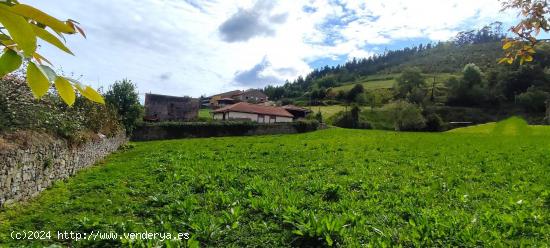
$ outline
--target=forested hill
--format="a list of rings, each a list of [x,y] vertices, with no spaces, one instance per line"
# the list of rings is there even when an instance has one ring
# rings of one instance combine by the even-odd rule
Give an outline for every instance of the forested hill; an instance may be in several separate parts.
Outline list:
[[[449,41],[415,46],[393,51],[388,51],[382,54],[373,56],[369,58],[356,58],[341,65],[316,69],[304,77],[301,76],[293,82],[288,82],[282,86],[269,86],[264,89],[271,99],[294,98],[302,96],[306,92],[314,88],[329,88],[352,83],[364,77],[379,74],[399,73],[406,67],[417,67],[425,73],[451,73],[461,71],[466,64],[474,63],[483,70],[491,69],[497,66],[496,60],[502,56],[501,42],[505,37],[501,27],[501,23],[494,23],[479,30],[473,30],[458,33],[456,37]]]

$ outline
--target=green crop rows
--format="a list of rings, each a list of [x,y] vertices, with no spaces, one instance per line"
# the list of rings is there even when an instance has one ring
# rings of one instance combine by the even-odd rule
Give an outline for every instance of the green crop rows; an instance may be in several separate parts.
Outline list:
[[[110,157],[102,164],[86,170],[65,182],[60,182],[28,203],[16,205],[0,211],[0,246],[70,244],[70,241],[14,241],[9,236],[9,232],[25,230],[110,231],[119,233],[133,231],[164,232],[189,232],[192,238],[188,245],[233,247],[253,246],[270,247],[293,246],[402,246],[406,247],[461,246],[465,247],[546,246],[550,243],[550,138],[547,127],[536,127],[537,135],[498,135],[484,132],[414,133],[333,129],[298,135],[196,139],[135,143]],[[123,240],[86,241],[72,242],[74,247],[103,247],[156,245],[169,247],[186,246],[189,241],[133,241]]]

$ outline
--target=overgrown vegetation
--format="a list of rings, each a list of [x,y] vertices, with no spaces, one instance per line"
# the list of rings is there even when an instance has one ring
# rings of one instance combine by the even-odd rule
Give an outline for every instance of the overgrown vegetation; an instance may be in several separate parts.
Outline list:
[[[188,241],[92,240],[71,241],[59,239],[14,241],[9,236],[10,231],[39,230],[87,232],[92,230],[106,232],[190,232],[192,246],[237,246],[242,247],[259,245],[272,247],[291,246],[314,247],[328,246],[421,247],[451,246],[514,247],[542,247],[550,242],[549,206],[550,202],[550,177],[544,176],[550,157],[548,127],[531,127],[507,122],[445,133],[401,133],[367,130],[331,129],[307,134],[182,140],[135,143],[128,150],[110,156],[101,166],[93,167],[64,182],[60,182],[30,202],[0,210],[0,246],[47,246],[53,243],[75,247],[157,246],[162,247],[186,245]],[[528,132],[515,132],[527,128]]]
[[[31,130],[53,134],[65,138],[74,143],[80,143],[99,133],[104,135],[111,136],[120,132],[124,128],[119,124],[116,111],[104,105],[95,104],[80,97],[77,97],[72,107],[67,106],[56,94],[50,93],[47,94],[39,100],[36,100],[31,93],[26,83],[24,78],[13,75],[2,77],[0,87],[0,126],[0,132],[4,133],[13,132],[19,130]]]

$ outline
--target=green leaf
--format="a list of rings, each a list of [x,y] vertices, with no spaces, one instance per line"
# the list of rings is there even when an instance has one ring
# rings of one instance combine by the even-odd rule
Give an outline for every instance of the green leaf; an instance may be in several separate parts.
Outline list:
[[[22,58],[14,51],[10,49],[7,49],[2,55],[0,58],[0,78],[4,76],[9,73],[14,71],[20,67],[22,63]]]
[[[47,26],[51,28],[56,31],[64,33],[75,33],[75,30],[68,25],[64,22],[57,19],[45,13],[40,10],[28,5],[24,4],[18,4],[11,7],[12,11],[24,17],[29,18]]]
[[[88,86],[81,86],[83,85],[79,82],[73,79],[67,79],[75,83],[75,86],[77,89],[81,94],[81,95],[90,100],[101,104],[105,104],[103,97],[96,91],[92,88]]]
[[[28,64],[27,71],[27,82],[34,96],[39,99],[40,98],[47,93],[48,90],[50,86],[50,83],[48,79],[42,72],[35,64],[31,62],[31,63]]]
[[[52,34],[46,30],[35,25],[31,25],[35,34],[40,38],[45,41],[72,55],[74,55],[59,39]]]
[[[75,100],[75,94],[74,90],[72,86],[68,80],[62,77],[57,77],[55,80],[55,86],[57,90],[59,95],[62,99],[67,105],[71,106],[74,104]]]
[[[57,75],[54,70],[50,67],[45,65],[40,65],[39,67],[44,75],[46,75],[49,81],[53,81],[56,80],[57,76]]]
[[[36,50],[36,36],[32,29],[30,24],[22,17],[18,15],[13,13],[10,8],[5,5],[0,4],[0,22],[8,31],[12,38],[17,44],[19,48],[23,50],[24,55],[27,57],[31,57]]]

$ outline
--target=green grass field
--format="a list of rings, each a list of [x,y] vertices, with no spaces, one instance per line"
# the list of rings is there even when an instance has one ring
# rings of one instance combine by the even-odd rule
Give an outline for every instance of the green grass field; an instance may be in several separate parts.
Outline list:
[[[325,120],[333,116],[339,112],[344,111],[345,111],[346,107],[347,106],[339,105],[330,105],[328,106],[308,106],[307,108],[311,109],[314,113],[321,111],[322,115]],[[361,107],[362,111],[368,110],[371,108],[369,107]],[[352,107],[347,107],[350,108]]]
[[[198,115],[199,118],[206,118],[211,119],[212,117],[211,112],[210,114],[211,109],[200,109]]]
[[[540,134],[507,135],[457,130],[445,133],[402,133],[367,130],[328,129],[307,134],[197,139],[134,143],[132,147],[109,156],[105,161],[63,182],[59,182],[30,202],[0,210],[0,247],[49,245],[53,243],[78,247],[105,247],[130,246],[128,239],[71,242],[63,240],[43,241],[36,240],[14,241],[8,235],[13,231],[38,230],[54,231],[97,232],[189,232],[192,238],[190,246],[241,247],[336,246],[357,247],[361,245],[419,247],[449,246],[470,247],[544,247],[550,243],[550,152],[548,127],[529,127]],[[152,246],[176,247],[187,245],[186,241],[132,241],[133,247]]]
[[[341,86],[332,89],[337,92],[341,90],[346,92],[350,90],[355,84],[362,84],[366,90],[383,89],[388,89],[393,87],[396,82],[395,80],[400,74],[384,74],[382,75],[374,75],[363,78],[351,83]],[[435,74],[435,81],[438,86],[443,85],[443,83],[453,75],[449,73],[442,73],[438,74]],[[427,84],[431,85],[434,79],[434,74],[424,74]]]

